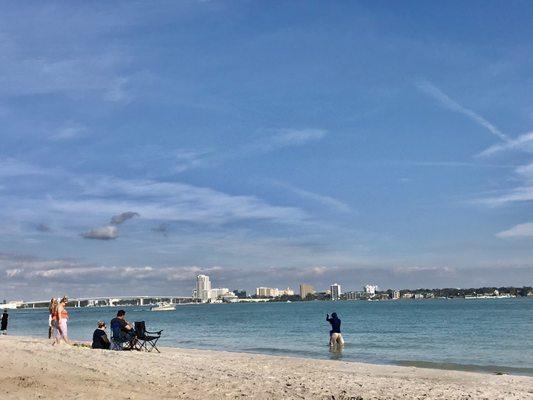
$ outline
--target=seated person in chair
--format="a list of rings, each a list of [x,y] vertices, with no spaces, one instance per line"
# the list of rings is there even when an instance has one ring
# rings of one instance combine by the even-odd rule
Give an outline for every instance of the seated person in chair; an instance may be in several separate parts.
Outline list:
[[[116,341],[133,343],[135,339],[135,331],[134,326],[125,320],[125,316],[126,312],[123,310],[119,310],[116,317],[111,320],[111,328],[114,340]]]

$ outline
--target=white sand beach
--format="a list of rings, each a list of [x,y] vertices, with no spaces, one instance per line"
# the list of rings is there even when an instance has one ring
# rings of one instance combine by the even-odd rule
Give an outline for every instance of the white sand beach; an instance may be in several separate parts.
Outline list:
[[[2,336],[0,340],[0,386],[2,399],[223,399],[442,399],[450,400],[457,399],[533,399],[533,377],[488,374],[335,361],[187,349],[161,348],[162,353],[118,352],[66,346],[54,347],[46,340],[24,337]]]

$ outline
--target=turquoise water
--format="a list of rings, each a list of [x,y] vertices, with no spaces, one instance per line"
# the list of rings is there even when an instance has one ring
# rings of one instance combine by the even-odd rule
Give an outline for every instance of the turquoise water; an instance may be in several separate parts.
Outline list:
[[[329,302],[303,302],[283,303],[188,305],[178,306],[176,311],[152,312],[142,307],[125,307],[129,322],[145,320],[149,330],[164,329],[160,345],[167,346],[223,350],[351,361],[426,366],[442,368],[493,371],[533,375],[533,298],[528,298],[490,300],[424,300],[368,302],[363,301]],[[96,323],[100,319],[108,321],[115,316],[117,308],[70,308],[69,335],[75,340],[90,340]],[[10,334],[47,337],[47,310],[29,310],[10,311]],[[342,353],[330,353],[328,347],[329,324],[325,320],[325,313],[337,312],[342,320],[342,331],[346,344]]]

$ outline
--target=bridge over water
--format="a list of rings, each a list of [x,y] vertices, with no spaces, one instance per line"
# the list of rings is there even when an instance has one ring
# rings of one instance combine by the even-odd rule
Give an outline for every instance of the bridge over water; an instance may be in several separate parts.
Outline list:
[[[196,300],[191,297],[181,296],[170,296],[160,295],[148,296],[117,296],[95,297],[73,298],[69,298],[68,307],[82,307],[105,306],[135,305],[140,306],[154,304],[159,302],[182,303],[187,303],[196,302]],[[47,308],[51,300],[26,301],[22,302],[21,307],[26,308]]]

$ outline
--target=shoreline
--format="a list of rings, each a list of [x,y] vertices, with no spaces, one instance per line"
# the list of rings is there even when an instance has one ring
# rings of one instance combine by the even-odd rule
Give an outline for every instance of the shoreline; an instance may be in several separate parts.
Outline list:
[[[391,361],[385,360],[373,361],[342,359],[342,355],[335,357],[314,357],[310,355],[300,354],[297,352],[284,352],[284,354],[277,354],[272,351],[256,351],[244,349],[240,351],[196,347],[158,346],[167,350],[174,350],[211,351],[235,354],[258,355],[277,357],[283,357],[308,360],[326,361],[350,363],[377,366],[388,366],[409,367],[447,371],[468,372],[492,375],[507,375],[516,376],[533,377],[533,368],[525,368],[508,366],[494,365],[464,364],[449,362],[444,362],[420,360],[405,360]],[[9,335],[9,337],[23,339],[32,339],[38,341],[48,341],[43,337],[20,335]],[[72,340],[73,343],[90,345],[91,341],[76,340]]]
[[[390,365],[381,365],[333,360],[325,360],[208,350],[198,350],[161,347],[162,353],[118,352],[66,346],[54,347],[48,340],[17,336],[1,336],[0,351],[3,367],[0,371],[0,383],[8,399],[43,398],[103,399],[112,396],[117,399],[170,398],[195,398],[210,399],[233,398],[274,399],[280,398],[331,399],[347,399],[351,398],[374,399],[417,398],[422,399],[533,399],[533,377],[510,375],[502,375]]]

